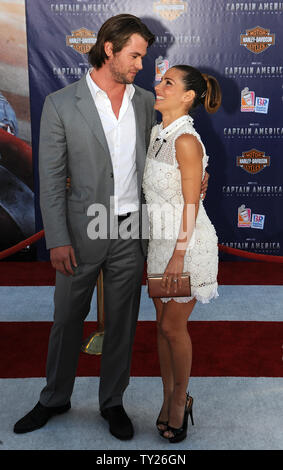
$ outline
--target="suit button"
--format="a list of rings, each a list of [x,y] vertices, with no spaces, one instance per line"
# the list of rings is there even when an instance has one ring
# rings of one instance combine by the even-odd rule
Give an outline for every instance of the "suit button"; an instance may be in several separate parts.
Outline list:
[[[114,175],[113,176],[113,172],[112,173],[111,171],[110,176],[112,179]]]

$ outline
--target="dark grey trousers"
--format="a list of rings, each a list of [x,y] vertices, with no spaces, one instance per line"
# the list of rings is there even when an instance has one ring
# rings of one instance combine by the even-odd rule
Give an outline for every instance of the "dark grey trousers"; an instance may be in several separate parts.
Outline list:
[[[132,349],[139,309],[144,262],[144,256],[141,249],[140,239],[125,239],[111,240],[106,258],[97,264],[80,264],[75,270],[75,275],[68,277],[57,272],[54,300],[55,308],[53,325],[50,334],[46,370],[47,383],[40,395],[40,402],[44,405],[49,407],[65,405],[70,399],[73,389],[81,346],[83,339],[83,326],[90,309],[90,303],[101,267],[103,271],[105,326],[101,364],[99,395],[100,409],[121,404],[123,393],[129,383]]]

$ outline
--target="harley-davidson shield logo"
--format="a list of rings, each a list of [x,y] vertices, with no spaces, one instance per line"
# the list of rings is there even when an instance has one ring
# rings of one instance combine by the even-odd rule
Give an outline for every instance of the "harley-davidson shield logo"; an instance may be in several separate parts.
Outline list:
[[[153,3],[153,11],[159,15],[163,18],[169,21],[171,21],[175,20],[181,16],[181,15],[187,11],[187,5],[186,1],[180,0],[161,0]]]
[[[249,173],[254,174],[258,173],[266,167],[270,167],[270,156],[265,156],[265,152],[254,149],[244,152],[242,152],[242,156],[237,156],[237,165]]]
[[[66,36],[66,45],[73,48],[74,49],[78,52],[82,54],[84,54],[88,53],[91,48],[96,42],[97,37],[96,36],[95,32],[89,30],[83,27],[77,30],[73,31],[72,30],[72,35]]]
[[[245,34],[240,34],[240,45],[244,46],[250,51],[256,54],[258,54],[264,51],[271,46],[275,44],[275,34],[270,34],[270,30],[258,26],[254,28],[247,30]]]

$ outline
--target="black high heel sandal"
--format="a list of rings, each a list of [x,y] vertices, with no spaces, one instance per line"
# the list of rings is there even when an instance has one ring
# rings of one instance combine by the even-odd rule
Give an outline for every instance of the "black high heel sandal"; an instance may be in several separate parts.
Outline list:
[[[167,430],[163,432],[163,437],[167,438],[168,439],[170,443],[176,443],[180,442],[186,438],[187,434],[188,421],[188,417],[190,414],[192,425],[194,425],[193,415],[192,411],[193,401],[193,397],[189,396],[187,392],[186,399],[187,397],[186,402],[184,413],[183,423],[181,427],[179,428],[175,428],[171,427],[168,423]],[[164,436],[164,432],[166,432],[169,431],[174,435],[172,437],[168,437]]]
[[[168,421],[163,421],[159,419],[161,414],[161,410],[160,413],[156,421],[156,426],[159,433],[162,437],[166,437],[162,435],[164,434],[163,433],[167,431],[168,425]],[[158,427],[159,425],[166,426],[166,429],[161,429]]]

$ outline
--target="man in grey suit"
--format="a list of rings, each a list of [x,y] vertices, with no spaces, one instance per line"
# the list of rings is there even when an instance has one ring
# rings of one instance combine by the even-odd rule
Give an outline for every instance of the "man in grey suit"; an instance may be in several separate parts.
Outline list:
[[[146,152],[155,118],[153,94],[132,84],[136,75],[142,67],[142,60],[149,46],[154,42],[154,36],[140,19],[132,15],[122,14],[108,19],[102,26],[89,56],[93,68],[80,80],[46,97],[42,114],[39,151],[40,197],[47,247],[50,251],[51,262],[56,271],[55,306],[54,321],[50,335],[46,371],[47,383],[41,393],[39,401],[33,410],[16,423],[14,429],[15,433],[25,433],[42,427],[52,416],[69,410],[83,334],[83,325],[90,308],[90,303],[100,270],[103,270],[105,309],[105,330],[101,363],[99,398],[101,414],[109,422],[110,432],[119,439],[130,439],[134,432],[132,424],[123,407],[122,398],[129,381],[132,348],[138,314],[143,270],[146,251],[146,241],[140,236],[122,237],[119,228],[131,221],[140,221],[142,212],[142,181]],[[96,215],[96,208],[106,208],[106,226],[100,224],[98,236],[91,228],[89,214]],[[66,180],[68,176],[71,182],[70,189],[66,192]]]

